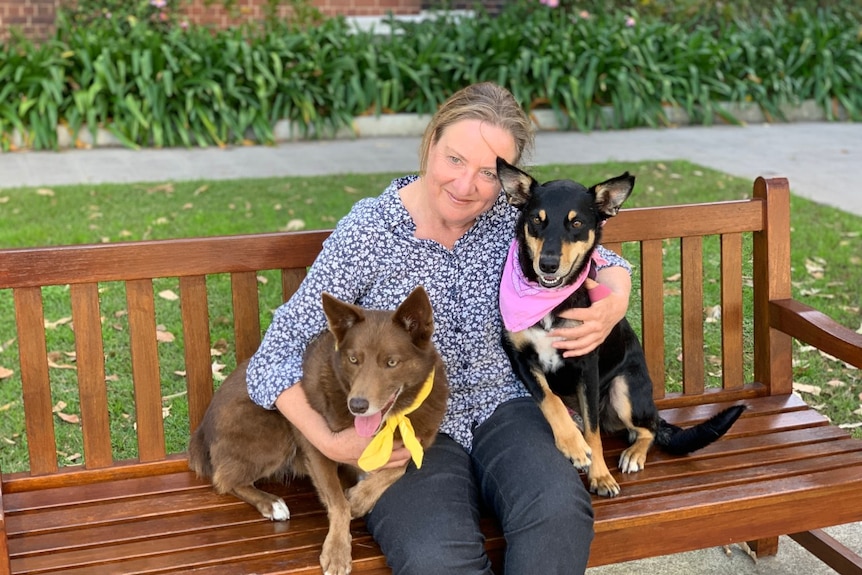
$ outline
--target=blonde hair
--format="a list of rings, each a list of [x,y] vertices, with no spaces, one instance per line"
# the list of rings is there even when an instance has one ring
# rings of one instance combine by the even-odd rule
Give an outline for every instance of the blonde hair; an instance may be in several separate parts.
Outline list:
[[[532,149],[534,142],[533,125],[510,91],[492,82],[482,82],[467,86],[450,96],[440,107],[431,119],[425,130],[419,149],[420,173],[425,173],[428,161],[428,156],[431,145],[439,141],[446,128],[462,120],[471,119],[480,120],[510,133],[514,140],[517,155],[513,163],[517,165]]]

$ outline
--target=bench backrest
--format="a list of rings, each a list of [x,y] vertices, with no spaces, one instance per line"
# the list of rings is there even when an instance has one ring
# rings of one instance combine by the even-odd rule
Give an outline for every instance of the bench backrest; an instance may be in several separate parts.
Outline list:
[[[213,348],[221,337],[228,339],[234,365],[255,352],[271,310],[294,292],[329,232],[319,231],[28,249],[0,250],[0,312],[5,298],[14,301],[14,325],[0,325],[0,344],[17,338],[20,372],[7,380],[22,386],[25,431],[29,454],[29,471],[3,475],[3,491],[27,489],[29,483],[88,482],[106,474],[128,476],[173,471],[186,466],[182,446],[166,446],[163,381],[170,378],[183,382],[188,412],[170,416],[183,419],[186,432],[200,423],[214,389]],[[790,297],[789,194],[786,179],[756,180],[752,199],[719,203],[624,210],[605,227],[604,244],[625,254],[639,272],[641,303],[639,327],[655,385],[654,395],[662,407],[790,392],[790,339],[771,330],[766,315],[770,300]],[[68,298],[74,347],[74,377],[79,402],[82,456],[71,465],[58,464],[57,422],[52,391],[59,371],[46,343],[46,304],[49,294],[57,293]],[[126,330],[131,353],[125,376],[133,382],[136,459],[118,461],[112,441],[112,404],[107,363],[113,355],[105,336],[111,329]],[[167,374],[159,341],[163,302],[154,287],[165,278],[177,283],[181,332],[172,346],[183,350]],[[720,316],[714,314],[721,333],[720,360],[704,354],[704,289],[714,289],[713,281],[720,287]],[[676,363],[676,351],[667,345],[669,334],[682,342],[680,389],[667,392],[668,365]],[[228,278],[230,296],[220,295],[228,310],[213,312],[214,275]],[[123,319],[113,320],[103,301],[108,291],[124,293]],[[679,280],[667,279],[665,265],[679,247]],[[720,246],[717,264],[705,260],[705,246],[715,235]],[[666,311],[677,297],[681,303],[679,321],[669,322]],[[281,286],[260,279],[263,270],[278,270]],[[233,327],[231,336],[220,336],[227,321]],[[262,307],[263,291],[277,292]],[[753,295],[749,290],[747,273],[753,274]]]

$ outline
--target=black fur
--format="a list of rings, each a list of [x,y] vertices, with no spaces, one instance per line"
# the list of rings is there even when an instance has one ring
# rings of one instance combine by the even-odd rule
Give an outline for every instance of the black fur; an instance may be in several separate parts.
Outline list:
[[[702,448],[724,435],[745,409],[742,405],[733,406],[689,429],[682,429],[661,419],[652,396],[652,386],[640,341],[626,319],[619,322],[598,349],[582,357],[564,359],[559,351],[547,349],[542,339],[547,332],[571,323],[557,315],[561,310],[592,305],[587,289],[583,285],[532,327],[516,332],[505,332],[504,343],[515,370],[541,406],[553,429],[558,447],[580,468],[589,468],[590,489],[602,495],[615,496],[620,488],[603,461],[599,431],[612,432],[628,430],[631,446],[620,459],[620,469],[626,472],[642,470],[647,450],[653,441],[668,453],[682,455]],[[518,262],[525,278],[549,289],[570,285],[579,275],[600,241],[603,222],[616,214],[632,190],[635,178],[627,173],[589,188],[570,180],[557,180],[540,184],[526,173],[498,158],[497,163],[498,176],[510,202],[522,211],[516,227]],[[569,429],[574,424],[546,394],[542,379],[552,393],[560,398],[567,408],[577,411],[583,416],[585,438]]]

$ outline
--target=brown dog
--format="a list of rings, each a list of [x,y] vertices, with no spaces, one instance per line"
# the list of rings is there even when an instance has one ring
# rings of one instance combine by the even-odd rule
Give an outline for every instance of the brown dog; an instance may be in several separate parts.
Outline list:
[[[355,425],[360,435],[375,435],[372,445],[383,443],[382,451],[369,455],[372,469],[388,460],[387,440],[395,427],[395,436],[410,444],[410,423],[420,446],[428,447],[433,442],[447,406],[448,388],[444,366],[431,340],[433,329],[432,309],[425,290],[421,286],[415,289],[395,311],[367,310],[323,294],[322,301],[329,329],[310,344],[303,359],[303,387],[311,407],[323,415],[334,433]],[[327,510],[330,524],[320,558],[324,574],[345,575],[351,571],[349,519],[368,513],[384,490],[402,476],[407,468],[373,470],[363,477],[363,470],[331,461],[315,448],[276,410],[269,411],[253,403],[248,396],[245,378],[247,362],[242,364],[229,376],[215,394],[199,428],[192,435],[189,447],[189,465],[199,476],[211,478],[217,493],[231,493],[256,507],[263,516],[274,520],[288,520],[290,512],[282,499],[253,486],[259,480],[286,481],[295,476],[309,476]],[[421,465],[421,447],[418,454],[411,450],[415,463]],[[342,481],[346,475],[350,489],[345,493]],[[409,419],[406,429],[402,422],[402,415]]]

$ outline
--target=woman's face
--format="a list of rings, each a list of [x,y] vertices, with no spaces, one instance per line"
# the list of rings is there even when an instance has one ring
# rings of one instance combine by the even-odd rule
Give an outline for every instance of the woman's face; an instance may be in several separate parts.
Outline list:
[[[514,139],[508,131],[478,120],[466,119],[455,123],[446,128],[439,139],[429,146],[427,168],[424,177],[431,207],[446,225],[468,227],[482,213],[494,205],[501,188],[496,172],[497,155],[513,163],[517,153]]]

